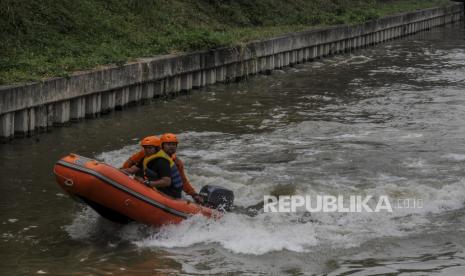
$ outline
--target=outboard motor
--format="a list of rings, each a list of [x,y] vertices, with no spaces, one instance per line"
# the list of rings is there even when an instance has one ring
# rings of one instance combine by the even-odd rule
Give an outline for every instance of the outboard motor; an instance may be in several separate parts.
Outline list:
[[[217,209],[221,211],[229,211],[233,204],[234,198],[234,194],[233,192],[222,187],[211,185],[207,185],[201,188],[199,195],[204,199],[203,205],[204,205],[210,208]]]

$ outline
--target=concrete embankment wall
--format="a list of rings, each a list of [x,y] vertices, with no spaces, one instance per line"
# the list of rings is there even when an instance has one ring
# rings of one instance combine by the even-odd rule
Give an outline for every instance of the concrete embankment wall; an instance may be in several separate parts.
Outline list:
[[[334,54],[345,52],[383,42],[456,21],[463,20],[464,12],[463,3],[454,3],[447,7],[429,9],[387,17],[355,26],[336,26],[315,30],[284,35],[263,41],[249,43],[243,47],[231,48],[223,48],[180,55],[167,55],[146,59],[119,67],[112,67],[73,75],[69,78],[57,78],[20,86],[0,86],[0,141],[4,142],[16,137],[27,136],[61,125],[87,118],[92,118],[135,103],[162,96],[174,95],[180,92],[220,82],[229,82],[251,75]]]

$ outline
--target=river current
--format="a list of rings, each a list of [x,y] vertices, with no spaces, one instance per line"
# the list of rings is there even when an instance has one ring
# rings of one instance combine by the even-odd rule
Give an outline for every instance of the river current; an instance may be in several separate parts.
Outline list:
[[[21,139],[0,146],[0,193],[0,275],[28,275],[35,274],[66,275],[231,274],[262,275],[465,275],[465,29],[461,22],[372,47],[275,71],[270,75],[259,75],[237,83],[215,85],[164,101],[159,100],[52,131],[32,138]],[[197,190],[207,184],[223,186],[234,191],[236,205],[244,211],[229,213],[216,222],[194,216],[180,224],[155,229],[135,223],[121,226],[102,219],[92,210],[69,199],[57,185],[51,172],[55,161],[70,152],[101,160],[117,166],[139,148],[138,142],[142,137],[163,132],[176,132],[180,140],[179,156],[184,160],[188,175]],[[394,212],[326,212],[264,213],[263,195],[333,195],[388,196]],[[405,199],[416,200],[417,207],[399,205]]]

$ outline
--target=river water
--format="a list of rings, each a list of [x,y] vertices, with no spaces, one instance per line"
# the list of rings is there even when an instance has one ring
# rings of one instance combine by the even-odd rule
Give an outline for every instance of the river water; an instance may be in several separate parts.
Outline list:
[[[462,22],[373,47],[254,77],[239,83],[216,85],[166,101],[157,101],[80,123],[32,138],[20,139],[0,147],[1,181],[0,190],[0,275],[25,275],[38,274],[61,275],[233,274],[320,275],[465,275],[465,123],[465,30]],[[189,177],[196,188],[209,184],[224,186],[235,191],[237,205],[248,212],[227,213],[220,221],[210,221],[195,216],[179,225],[155,229],[135,223],[123,226],[106,221],[88,208],[69,199],[57,186],[52,171],[54,162],[71,151],[118,166],[138,148],[137,141],[145,135],[169,132],[178,133],[180,139],[179,156],[184,159]],[[327,212],[263,213],[263,195],[333,195],[388,196],[394,211],[342,213]],[[398,204],[412,198],[417,203],[415,207]]]

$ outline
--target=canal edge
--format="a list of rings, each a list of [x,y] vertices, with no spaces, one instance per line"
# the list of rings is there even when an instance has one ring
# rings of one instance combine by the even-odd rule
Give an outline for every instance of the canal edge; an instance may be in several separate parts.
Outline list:
[[[265,40],[252,42],[240,47],[214,49],[178,55],[166,55],[142,59],[137,62],[74,74],[67,78],[55,78],[44,81],[14,86],[0,86],[0,142],[4,143],[19,137],[32,136],[55,127],[98,116],[155,98],[175,96],[183,92],[217,83],[233,82],[260,73],[269,73],[273,70],[312,60],[371,46],[464,19],[464,3],[455,3],[445,7],[427,9],[390,16],[352,26],[342,25],[301,32],[287,34]]]

